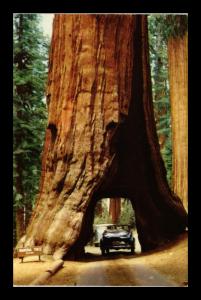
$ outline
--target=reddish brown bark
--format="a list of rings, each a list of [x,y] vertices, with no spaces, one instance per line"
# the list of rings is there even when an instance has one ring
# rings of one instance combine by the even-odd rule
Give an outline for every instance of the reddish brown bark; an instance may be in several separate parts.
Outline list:
[[[111,198],[110,201],[109,214],[110,214],[112,219],[112,223],[116,224],[117,223],[120,216],[121,210],[121,199],[119,198]]]
[[[143,250],[154,248],[183,231],[187,223],[187,216],[180,199],[171,193],[166,180],[165,170],[161,156],[155,126],[151,95],[146,16],[118,15],[56,15],[54,21],[52,43],[50,57],[48,91],[48,129],[51,133],[51,141],[46,137],[44,148],[43,171],[40,194],[30,223],[26,233],[26,245],[43,245],[44,253],[53,253],[55,258],[82,252],[84,246],[89,240],[91,236],[95,205],[101,198],[108,198],[125,197],[130,199],[135,209],[139,239]]]
[[[173,37],[169,38],[168,45],[169,78],[170,84],[171,115],[172,123],[172,134],[173,156],[173,190],[182,200],[186,210],[188,210],[188,38],[187,33],[182,37]]]

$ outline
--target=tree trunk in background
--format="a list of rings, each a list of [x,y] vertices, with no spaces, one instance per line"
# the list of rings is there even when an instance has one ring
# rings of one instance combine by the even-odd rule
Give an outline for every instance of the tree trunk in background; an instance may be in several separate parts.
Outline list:
[[[32,204],[30,203],[26,203],[25,208],[25,229],[27,227],[30,220],[30,218],[32,214]]]
[[[109,214],[110,214],[112,219],[112,223],[116,224],[117,223],[120,216],[121,210],[121,198],[111,198],[110,201]]]
[[[171,107],[172,129],[172,136],[173,158],[173,189],[176,194],[182,199],[185,209],[188,210],[188,49],[187,32],[185,36],[176,38],[170,37],[168,43],[168,51],[169,73],[170,91]]]
[[[15,215],[16,225],[16,241],[18,242],[25,233],[24,214],[24,205],[20,204],[16,207]],[[16,190],[17,194],[20,194],[23,198],[24,192],[23,194],[22,177],[22,172],[20,156],[16,159],[16,166],[17,164],[16,170],[18,175],[16,179]]]
[[[187,224],[187,216],[179,198],[172,194],[166,181],[165,170],[161,157],[155,125],[152,105],[148,49],[147,24],[145,16],[123,15],[56,15],[54,19],[49,69],[49,77],[47,94],[49,116],[43,155],[40,191],[26,234],[25,245],[43,245],[43,253],[54,254],[54,258],[60,258],[66,255],[79,255],[91,237],[95,206],[99,199],[106,198],[126,197],[130,199],[135,209],[137,228],[142,250],[150,249],[158,246],[182,232]]]
[[[24,209],[22,208],[17,208],[16,211],[16,241],[19,241],[22,236],[23,236],[25,232],[24,223]]]
[[[102,205],[102,201],[99,201],[96,205],[96,214],[100,216],[102,215],[103,211]]]

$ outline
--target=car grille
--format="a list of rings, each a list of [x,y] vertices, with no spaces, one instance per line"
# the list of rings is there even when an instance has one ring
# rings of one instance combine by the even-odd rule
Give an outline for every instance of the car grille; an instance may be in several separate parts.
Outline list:
[[[116,245],[116,246],[120,245],[118,246],[123,245],[127,245],[131,242],[129,241],[131,240],[125,239],[120,238],[122,239],[115,238],[117,239],[109,239],[105,238],[104,240],[104,244],[109,246],[110,245],[114,245],[112,246]]]
[[[125,245],[125,241],[112,241],[112,245]]]

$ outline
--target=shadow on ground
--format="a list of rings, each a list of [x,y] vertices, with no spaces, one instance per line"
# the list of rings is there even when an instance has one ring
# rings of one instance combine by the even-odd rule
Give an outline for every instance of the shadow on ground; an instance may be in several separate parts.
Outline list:
[[[173,240],[172,240],[165,244],[155,249],[144,252],[143,252],[132,254],[128,251],[124,250],[125,251],[121,250],[114,251],[116,250],[111,250],[110,253],[103,256],[102,255],[98,247],[86,247],[85,253],[82,257],[74,259],[72,259],[66,258],[65,261],[71,261],[90,262],[97,261],[112,260],[122,258],[132,259],[135,258],[144,257],[148,256],[152,254],[158,253],[162,251],[168,251],[173,247],[187,238],[189,232],[185,232]]]

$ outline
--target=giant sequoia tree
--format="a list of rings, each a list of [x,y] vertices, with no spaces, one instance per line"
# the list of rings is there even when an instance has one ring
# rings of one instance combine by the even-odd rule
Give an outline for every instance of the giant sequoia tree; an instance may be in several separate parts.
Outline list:
[[[187,225],[187,215],[179,198],[171,192],[167,183],[165,169],[160,153],[153,112],[151,92],[148,50],[147,21],[145,16],[117,15],[56,15],[54,19],[49,68],[49,75],[47,95],[48,109],[48,123],[43,153],[41,182],[39,195],[24,239],[25,245],[43,245],[43,253],[53,253],[55,258],[78,253],[90,239],[96,202],[101,198],[112,197],[125,197],[131,199],[135,212],[139,239],[143,250],[154,248],[181,233]]]
[[[173,33],[169,36],[168,43],[168,56],[169,70],[170,92],[172,124],[173,148],[173,189],[183,201],[186,210],[188,210],[188,44],[187,21],[187,16],[175,16],[173,17],[169,17],[169,22],[174,21]]]
[[[151,44],[152,48],[156,48],[156,41],[152,38],[155,37],[158,41],[158,37],[160,37],[161,41],[160,45],[167,45],[168,59],[169,82],[170,88],[170,96],[172,128],[172,163],[168,162],[171,152],[170,134],[168,134],[167,142],[163,154],[167,165],[172,166],[172,184],[173,190],[181,199],[186,210],[188,210],[188,31],[188,15],[165,15],[163,16],[151,17],[150,27],[151,37],[152,35]],[[167,126],[163,130],[170,133],[170,131]],[[152,64],[155,66],[159,65],[155,62],[153,63],[153,56],[152,59]],[[160,122],[159,120],[159,141],[160,139]],[[166,93],[167,104],[169,101],[169,97]],[[165,103],[164,98],[161,103],[164,107]],[[157,87],[159,81],[157,79]],[[170,167],[169,172],[170,175],[171,168]],[[156,57],[159,56],[157,52]]]

